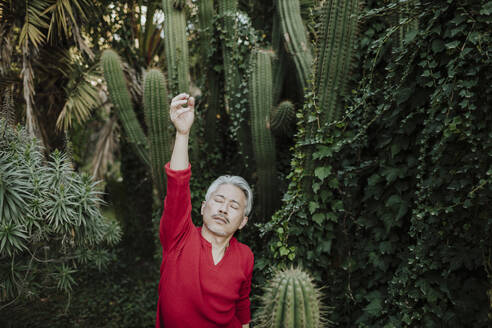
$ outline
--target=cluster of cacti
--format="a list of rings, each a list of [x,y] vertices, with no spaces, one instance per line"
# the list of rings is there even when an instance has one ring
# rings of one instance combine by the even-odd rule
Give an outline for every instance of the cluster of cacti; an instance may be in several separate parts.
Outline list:
[[[270,280],[265,288],[265,293],[261,298],[261,306],[258,314],[256,327],[263,328],[274,328],[278,327],[287,328],[315,328],[322,327],[326,321],[323,306],[321,303],[321,294],[319,289],[314,286],[312,278],[305,272],[299,269],[290,268],[286,270],[277,272],[271,281]]]
[[[186,31],[186,18],[184,8],[185,4],[185,0],[161,0],[165,18],[164,29],[165,53],[167,66],[167,70],[169,85],[169,89],[172,94],[176,95],[180,93],[189,91],[190,80],[189,75],[189,55]]]
[[[274,141],[270,127],[270,113],[273,106],[272,83],[272,68],[271,63],[273,55],[273,51],[259,50],[255,49],[251,55],[251,73],[249,79],[249,98],[251,122],[251,131],[253,142],[253,151],[256,163],[259,212],[260,217],[265,218],[272,214],[275,209],[278,202],[276,176],[276,161]]]
[[[168,129],[169,123],[169,106],[167,96],[166,83],[162,72],[156,69],[149,70],[145,75],[144,80],[144,111],[148,134],[148,140],[145,135],[134,112],[130,95],[126,86],[126,82],[119,57],[113,50],[105,50],[101,58],[105,77],[111,99],[116,108],[124,129],[129,140],[135,148],[137,153],[144,163],[148,164],[151,168],[153,175],[154,183],[159,191],[159,195],[163,198],[165,190],[166,178],[164,171],[164,165],[170,158],[170,146],[171,140]]]
[[[322,122],[328,123],[339,119],[343,109],[340,101],[345,91],[352,62],[358,25],[358,15],[360,8],[359,0],[327,0],[322,9],[321,21],[323,25],[318,44],[315,75],[315,92],[319,102],[319,106],[322,112]]]
[[[105,78],[109,92],[111,101],[118,110],[118,115],[123,125],[125,131],[130,142],[134,147],[141,160],[148,165],[150,165],[147,143],[147,139],[143,130],[139,124],[136,115],[134,111],[130,94],[127,88],[126,81],[119,56],[112,50],[105,50],[101,57]]]
[[[289,54],[293,59],[296,69],[296,73],[300,86],[303,90],[308,87],[308,83],[312,70],[313,59],[308,38],[306,29],[303,23],[300,11],[300,5],[298,0],[277,0],[277,10],[280,17],[280,23],[283,40]]]

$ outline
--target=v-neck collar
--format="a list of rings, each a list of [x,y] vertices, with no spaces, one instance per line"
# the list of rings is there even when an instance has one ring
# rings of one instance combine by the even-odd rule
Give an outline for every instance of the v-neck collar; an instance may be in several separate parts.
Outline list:
[[[202,227],[197,227],[198,232],[201,239],[202,245],[205,245],[208,249],[206,256],[206,262],[209,267],[214,270],[218,270],[221,267],[229,253],[231,248],[235,242],[235,237],[233,236],[229,241],[229,245],[225,250],[223,255],[220,261],[216,264],[214,263],[212,249],[212,244],[202,236],[201,231]]]

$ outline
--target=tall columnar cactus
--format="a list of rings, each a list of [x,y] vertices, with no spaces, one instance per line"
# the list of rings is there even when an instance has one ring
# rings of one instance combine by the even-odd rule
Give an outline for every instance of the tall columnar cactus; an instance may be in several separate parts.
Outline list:
[[[220,75],[214,70],[214,58],[213,53],[218,50],[213,49],[210,45],[214,43],[214,27],[213,25],[215,13],[213,0],[202,0],[198,2],[198,17],[200,32],[201,50],[200,50],[202,58],[206,60],[203,66],[206,67],[206,119],[205,124],[207,128],[205,130],[205,136],[208,144],[211,145],[216,144],[217,132],[216,124],[219,111],[221,92],[220,87]]]
[[[251,120],[251,131],[253,142],[253,151],[256,163],[257,177],[257,183],[258,205],[260,216],[265,219],[272,214],[276,207],[278,201],[276,189],[276,159],[274,141],[270,128],[270,113],[272,106],[272,71],[271,62],[273,55],[273,51],[258,50],[254,50],[250,57],[251,71],[249,79],[249,97]]]
[[[237,92],[240,84],[239,70],[234,60],[238,51],[237,28],[236,16],[238,1],[236,0],[219,0],[219,15],[222,20],[222,29],[223,33],[222,50],[224,66],[225,82],[225,101],[226,111],[229,112],[234,96]]]
[[[147,139],[141,127],[133,110],[132,100],[127,88],[126,83],[119,56],[112,50],[109,49],[104,51],[101,58],[105,79],[106,80],[111,100],[118,110],[117,112],[130,142],[134,147],[137,153],[143,162],[150,166],[150,163],[147,144]]]
[[[340,118],[343,110],[341,103],[341,99],[345,91],[352,62],[358,26],[358,17],[360,5],[358,0],[327,0],[322,10],[322,32],[319,38],[319,45],[317,51],[317,55],[315,75],[315,90],[323,116],[323,122],[331,122]]]
[[[102,56],[102,61],[105,78],[107,82],[110,97],[122,122],[124,130],[130,141],[134,146],[141,159],[151,168],[153,175],[154,183],[158,190],[162,199],[164,196],[166,181],[166,177],[164,173],[164,165],[170,158],[170,150],[171,144],[168,127],[169,123],[169,111],[165,79],[162,73],[154,68],[145,74],[144,83],[144,111],[148,134],[148,139],[145,135],[134,112],[130,96],[126,85],[126,81],[121,66],[121,62],[118,55],[112,50],[105,50]]]
[[[165,51],[167,67],[169,88],[173,96],[183,92],[189,92],[190,81],[189,74],[189,53],[186,34],[186,19],[184,9],[184,0],[162,0],[162,4],[165,18],[164,27],[164,33]]]
[[[148,136],[150,147],[150,157],[152,169],[152,175],[154,179],[154,183],[159,191],[159,195],[164,196],[166,188],[166,177],[164,169],[164,164],[171,158],[171,152],[170,148],[171,142],[168,128],[170,120],[169,119],[168,100],[165,79],[161,71],[155,69],[151,69],[145,74],[144,81],[144,106],[146,122],[148,130]]]
[[[269,282],[265,288],[265,293],[261,299],[261,306],[255,327],[264,328],[315,328],[322,327],[325,323],[323,307],[320,300],[321,296],[320,290],[314,286],[312,278],[305,272],[299,269],[290,269],[277,272],[273,279]]]
[[[296,69],[296,74],[300,85],[303,90],[308,87],[308,83],[312,70],[313,57],[311,51],[306,29],[303,23],[300,11],[300,7],[299,0],[277,0],[277,10],[280,17],[281,30],[284,42],[290,56],[292,56]]]

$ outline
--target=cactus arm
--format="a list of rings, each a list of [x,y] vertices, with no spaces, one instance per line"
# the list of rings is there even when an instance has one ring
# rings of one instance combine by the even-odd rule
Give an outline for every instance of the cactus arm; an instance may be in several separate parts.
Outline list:
[[[189,53],[186,35],[186,20],[185,13],[183,9],[184,5],[184,1],[166,0],[162,0],[162,5],[165,17],[164,30],[165,51],[168,75],[169,88],[172,94],[176,95],[182,92],[189,92],[190,79],[189,78]]]
[[[117,109],[117,112],[127,136],[129,140],[134,147],[138,155],[145,164],[150,165],[149,155],[147,148],[147,140],[143,131],[133,110],[131,98],[126,85],[126,82],[123,71],[121,67],[121,61],[118,55],[112,50],[109,49],[104,51],[101,58],[105,79],[107,83],[110,98]]]
[[[164,75],[158,69],[151,69],[145,74],[144,81],[144,105],[145,115],[147,122],[150,145],[151,161],[152,175],[154,180],[154,184],[159,192],[160,199],[164,198],[166,187],[166,175],[164,169],[164,164],[170,160],[171,148],[171,140],[168,129],[169,121],[169,112],[166,85]]]
[[[219,0],[219,15],[223,21],[222,29],[224,34],[222,42],[222,49],[224,66],[225,82],[225,101],[226,111],[229,112],[232,100],[239,86],[240,81],[238,69],[234,62],[235,54],[237,51],[237,31],[236,16],[238,1],[236,0]]]
[[[265,218],[272,214],[276,207],[278,200],[276,196],[276,159],[274,141],[270,128],[270,111],[272,107],[272,76],[271,59],[273,55],[273,51],[258,50],[254,50],[250,59],[252,69],[249,80],[249,91],[251,123],[251,131],[253,142],[253,151],[257,169],[257,174],[258,180],[257,184],[258,190],[258,205],[260,216]]]
[[[291,132],[291,127],[295,119],[295,108],[293,103],[287,100],[282,102],[276,107],[272,108],[271,121],[271,127],[273,132],[277,134],[286,133]]]
[[[358,0],[330,0],[325,2],[322,16],[323,26],[318,49],[317,58],[317,65],[315,75],[315,88],[318,96],[320,108],[324,114],[324,122],[331,122],[340,118],[342,109],[340,104],[340,100],[345,91],[353,56],[358,24],[359,5]]]
[[[272,37],[272,46],[276,56],[273,62],[273,103],[276,104],[279,100],[282,93],[283,85],[286,71],[285,66],[287,61],[286,54],[282,41],[280,19],[277,9],[274,14],[273,20]]]
[[[281,29],[285,46],[286,46],[289,55],[292,56],[296,69],[296,73],[300,86],[304,90],[308,85],[308,81],[311,75],[313,59],[307,36],[307,32],[301,17],[299,0],[277,0],[277,9],[280,17]]]

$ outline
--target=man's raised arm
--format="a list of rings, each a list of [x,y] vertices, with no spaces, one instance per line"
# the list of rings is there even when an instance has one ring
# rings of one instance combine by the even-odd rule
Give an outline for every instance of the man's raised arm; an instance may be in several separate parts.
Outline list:
[[[170,168],[173,170],[182,170],[187,169],[189,165],[188,148],[189,134],[194,118],[194,108],[195,102],[194,98],[189,96],[188,94],[182,93],[172,99],[170,110],[170,118],[176,129],[176,136],[175,143],[170,163]]]
[[[191,210],[191,199],[189,187],[189,181],[191,174],[188,156],[188,140],[189,134],[194,117],[194,99],[185,94],[181,94],[173,98],[170,108],[170,118],[177,130],[175,144],[169,165],[166,164],[167,184],[167,188],[166,197],[164,201],[164,209],[160,224],[160,239],[164,251],[169,250],[176,246],[181,237],[187,232],[192,224],[190,216]]]

